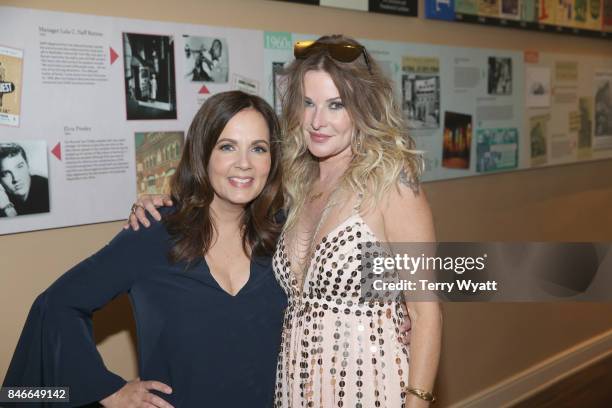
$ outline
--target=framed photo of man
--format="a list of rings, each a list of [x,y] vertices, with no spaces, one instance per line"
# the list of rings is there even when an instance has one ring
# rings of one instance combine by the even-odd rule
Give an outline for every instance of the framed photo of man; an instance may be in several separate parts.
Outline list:
[[[4,218],[50,212],[50,207],[48,173],[47,146],[46,141],[24,141],[14,142],[0,141],[0,218]]]

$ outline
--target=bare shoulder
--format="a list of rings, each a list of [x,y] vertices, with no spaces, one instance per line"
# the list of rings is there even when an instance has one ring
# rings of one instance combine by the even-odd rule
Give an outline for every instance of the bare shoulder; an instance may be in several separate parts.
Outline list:
[[[417,183],[408,180],[403,173],[396,186],[388,191],[383,198],[380,208],[385,230],[385,234],[388,240],[392,242],[428,242],[435,241],[435,236],[433,219],[430,207],[424,191]]]

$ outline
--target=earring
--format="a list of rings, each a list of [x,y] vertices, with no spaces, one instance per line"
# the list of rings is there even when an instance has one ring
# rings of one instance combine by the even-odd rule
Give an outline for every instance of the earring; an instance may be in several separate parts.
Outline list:
[[[355,142],[355,148],[356,150],[360,150],[361,148],[361,138],[358,136],[354,136]]]

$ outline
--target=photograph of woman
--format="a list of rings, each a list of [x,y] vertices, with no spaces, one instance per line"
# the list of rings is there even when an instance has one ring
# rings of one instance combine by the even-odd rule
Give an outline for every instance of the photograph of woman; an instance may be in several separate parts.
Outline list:
[[[280,163],[279,126],[274,110],[261,98],[237,91],[215,94],[205,102],[191,123],[181,159],[171,184],[173,207],[163,211],[164,220],[143,232],[123,231],[104,248],[63,275],[37,298],[29,314],[2,386],[66,386],[70,388],[70,404],[58,402],[57,406],[81,406],[99,402],[105,407],[264,407],[272,405],[277,357],[286,297],[272,273],[271,258],[281,227],[276,216],[282,204]],[[107,369],[96,347],[92,332],[92,314],[122,293],[129,293],[137,329],[139,379],[128,382]],[[41,407],[48,403],[26,404]]]
[[[393,95],[391,83],[361,44],[340,34],[296,43],[294,50],[295,60],[285,69],[282,102],[282,165],[286,220],[273,257],[274,274],[288,297],[276,374],[275,407],[426,407],[435,400],[433,388],[439,360],[442,324],[440,305],[436,302],[412,302],[408,296],[404,302],[359,302],[360,290],[361,251],[367,242],[434,242],[435,238],[431,211],[418,182],[422,164]],[[130,218],[131,228],[138,229],[138,220],[147,226],[146,211],[160,219],[155,207],[168,200],[161,196],[144,196],[139,199]],[[401,334],[408,320],[411,326],[410,345],[404,345]]]

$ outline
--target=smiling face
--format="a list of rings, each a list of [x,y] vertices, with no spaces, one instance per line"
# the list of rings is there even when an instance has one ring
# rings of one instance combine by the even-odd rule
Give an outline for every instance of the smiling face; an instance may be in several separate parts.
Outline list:
[[[6,157],[0,161],[0,181],[5,190],[10,194],[24,201],[26,200],[30,189],[31,179],[28,163],[21,154],[17,154],[17,155]]]
[[[254,109],[249,108],[241,111],[229,120],[220,135],[212,151],[208,165],[208,172],[210,181],[215,193],[211,206],[230,205],[244,207],[261,193],[267,181],[271,165],[270,142],[269,128],[263,116]]]
[[[304,111],[302,119],[302,128],[306,144],[311,154],[320,159],[324,159],[338,155],[351,154],[351,142],[354,126],[352,121],[342,101],[338,90],[329,74],[325,71],[317,70],[305,72],[303,84],[304,88]]]

